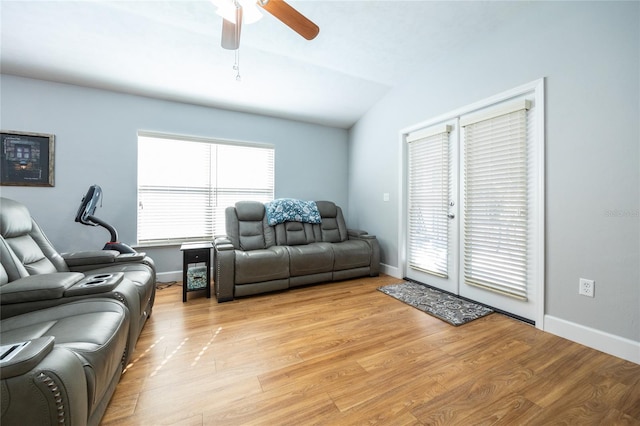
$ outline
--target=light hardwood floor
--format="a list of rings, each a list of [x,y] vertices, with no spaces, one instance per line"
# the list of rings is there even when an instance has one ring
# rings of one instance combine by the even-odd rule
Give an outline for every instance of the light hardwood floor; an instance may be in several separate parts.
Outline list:
[[[406,305],[376,290],[380,286],[400,281],[385,275],[375,278],[358,279],[245,298],[221,304],[198,293],[189,293],[189,301],[183,304],[179,285],[158,290],[154,311],[140,337],[132,361],[122,377],[101,424],[108,425],[430,425],[473,425],[477,424],[534,425],[569,424],[592,425],[640,425],[640,366],[540,331],[531,326],[497,313],[456,328]]]

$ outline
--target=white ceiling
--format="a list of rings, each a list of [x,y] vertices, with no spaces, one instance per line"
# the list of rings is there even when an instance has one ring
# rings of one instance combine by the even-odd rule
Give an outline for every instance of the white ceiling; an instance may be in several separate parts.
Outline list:
[[[134,1],[0,1],[1,36],[0,65],[3,73],[75,84],[234,110],[252,112],[339,127],[348,128],[393,87],[461,46],[476,42],[515,13],[525,13],[530,2],[510,1],[334,1],[326,0],[288,1],[291,5],[318,25],[321,31],[316,39],[308,42],[265,11],[262,21],[243,27],[239,53],[241,81],[237,82],[233,68],[235,52],[220,48],[221,20],[208,0]]]

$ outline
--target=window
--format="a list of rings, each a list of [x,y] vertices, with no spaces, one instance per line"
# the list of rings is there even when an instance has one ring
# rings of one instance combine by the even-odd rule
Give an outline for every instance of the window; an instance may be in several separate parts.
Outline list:
[[[183,241],[212,240],[214,236],[225,233],[224,209],[241,200],[267,202],[274,199],[274,148],[270,145],[235,143],[224,141],[163,135],[139,132],[138,140],[138,244],[159,244],[178,243]]]

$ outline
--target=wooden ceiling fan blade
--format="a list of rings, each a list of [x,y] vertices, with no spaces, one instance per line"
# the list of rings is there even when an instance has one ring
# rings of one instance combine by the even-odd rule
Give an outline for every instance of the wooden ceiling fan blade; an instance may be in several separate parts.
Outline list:
[[[238,50],[240,43],[240,38],[242,22],[242,8],[241,6],[236,9],[236,18],[235,23],[231,22],[226,19],[223,19],[221,42],[221,46],[225,49],[232,50]]]
[[[258,0],[258,4],[264,9],[307,40],[312,40],[319,34],[319,27],[283,0]]]

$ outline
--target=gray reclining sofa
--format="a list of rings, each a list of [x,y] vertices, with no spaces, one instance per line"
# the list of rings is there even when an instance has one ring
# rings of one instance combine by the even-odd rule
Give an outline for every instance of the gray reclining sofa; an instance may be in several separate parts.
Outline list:
[[[288,220],[275,223],[269,218],[264,204],[253,201],[242,201],[226,209],[226,235],[216,238],[214,244],[215,292],[218,302],[230,301],[237,297],[287,289],[293,287],[365,276],[378,276],[380,267],[380,250],[376,237],[360,230],[347,229],[341,208],[331,201],[315,201],[319,215],[316,221]]]
[[[153,261],[142,253],[130,255],[107,250],[58,253],[22,203],[0,197],[0,345],[1,411],[0,424],[45,424],[90,425],[99,424],[121,374],[128,363],[143,326],[150,315],[155,297],[156,272]]]

